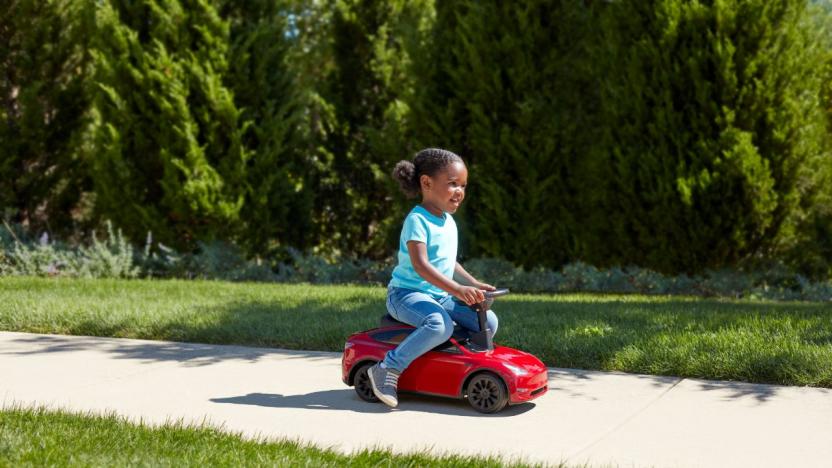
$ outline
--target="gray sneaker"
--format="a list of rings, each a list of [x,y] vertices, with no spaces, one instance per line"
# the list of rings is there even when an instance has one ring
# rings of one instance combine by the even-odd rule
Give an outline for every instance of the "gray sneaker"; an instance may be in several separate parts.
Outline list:
[[[377,363],[367,370],[374,395],[389,407],[396,407],[398,402],[396,389],[400,373],[396,369],[383,368]]]

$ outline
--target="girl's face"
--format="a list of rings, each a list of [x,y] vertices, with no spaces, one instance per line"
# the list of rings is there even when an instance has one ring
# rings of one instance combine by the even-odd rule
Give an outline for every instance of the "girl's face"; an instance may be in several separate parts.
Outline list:
[[[465,165],[461,162],[455,162],[450,164],[442,171],[433,176],[422,175],[420,179],[422,186],[423,204],[427,209],[433,213],[441,216],[442,212],[455,213],[464,199],[468,173]]]

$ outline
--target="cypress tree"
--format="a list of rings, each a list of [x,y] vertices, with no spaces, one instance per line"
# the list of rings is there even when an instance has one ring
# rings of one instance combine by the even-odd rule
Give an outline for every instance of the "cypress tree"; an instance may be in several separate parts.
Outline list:
[[[437,3],[437,15],[428,63],[421,66],[427,86],[418,93],[415,124],[421,140],[457,151],[470,166],[469,196],[462,211],[463,252],[464,256],[497,256],[527,266],[543,265],[558,266],[578,254],[585,202],[578,196],[591,174],[582,153],[593,139],[594,129],[589,120],[594,101],[588,85],[584,47],[593,11],[581,3],[543,0],[516,2],[483,2],[471,1]]]
[[[807,162],[801,172],[798,184],[802,192],[800,203],[792,210],[778,236],[774,251],[768,256],[780,260],[785,260],[789,266],[814,279],[827,279],[832,277],[832,1],[816,1],[811,13],[813,18],[813,26],[822,36],[821,45],[824,51],[823,84],[821,91],[821,100],[826,118],[826,152],[821,154]]]
[[[769,0],[706,2],[656,0],[647,2],[624,1],[607,4],[594,57],[601,95],[601,124],[605,137],[592,154],[605,182],[599,209],[608,219],[591,227],[598,241],[589,251],[594,264],[633,263],[667,272],[694,271],[731,265],[754,253],[765,252],[775,241],[786,219],[803,197],[798,181],[801,167],[824,152],[823,125],[819,100],[822,71],[819,42],[807,20],[807,3],[802,0]]]
[[[271,0],[253,0],[245,2],[227,1],[221,6],[221,16],[230,23],[229,69],[225,81],[234,94],[234,100],[244,121],[243,144],[252,152],[247,161],[245,202],[240,213],[242,240],[252,253],[267,254],[277,248],[288,246],[303,249],[316,245],[318,240],[313,235],[312,217],[315,189],[312,185],[314,178],[314,166],[307,156],[309,138],[303,131],[305,101],[304,90],[297,76],[300,71],[290,65],[292,49],[296,45],[298,32],[290,22],[294,11],[292,4]]]
[[[0,165],[0,215],[28,226],[35,231],[47,229],[66,234],[80,218],[78,210],[84,192],[90,188],[82,162],[83,144],[82,136],[88,104],[85,88],[89,75],[89,56],[85,51],[89,41],[91,3],[86,1],[38,0],[22,0],[15,2],[4,2],[0,9],[0,60]]]
[[[111,219],[135,240],[142,239],[148,230],[152,230],[157,239],[176,246],[188,246],[194,239],[230,238],[239,232],[239,213],[245,198],[246,165],[250,155],[243,144],[243,125],[239,111],[223,78],[227,70],[229,29],[208,0],[147,0],[140,2],[112,0],[99,4],[93,54],[95,59],[94,121],[91,136],[95,149],[91,161],[96,194],[96,208],[101,216]]]
[[[416,147],[407,139],[409,100],[416,80],[410,72],[414,51],[430,20],[432,9],[430,1],[379,0],[328,1],[322,8],[328,20],[317,24],[325,28],[323,53],[315,57],[317,73],[313,87],[316,91],[312,113],[316,121],[310,122],[317,144],[315,157],[318,162],[316,220],[324,251],[367,257],[388,257],[402,221],[391,199],[397,189],[389,174],[396,161],[411,157]]]

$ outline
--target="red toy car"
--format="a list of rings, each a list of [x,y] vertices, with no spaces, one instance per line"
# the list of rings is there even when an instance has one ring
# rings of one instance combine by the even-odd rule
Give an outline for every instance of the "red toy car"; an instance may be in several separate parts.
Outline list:
[[[507,347],[492,345],[492,331],[487,328],[486,313],[495,297],[507,294],[508,289],[486,292],[486,301],[471,307],[477,312],[481,331],[473,333],[458,326],[448,341],[419,357],[402,374],[398,383],[398,391],[467,399],[473,408],[484,413],[493,413],[501,410],[508,404],[516,404],[532,400],[546,393],[548,386],[547,369],[538,358],[528,353]],[[351,335],[347,340],[342,358],[342,379],[346,385],[354,386],[359,397],[368,402],[379,402],[371,388],[367,372],[368,368],[384,358],[386,352],[397,346],[415,328],[384,315],[380,327]]]

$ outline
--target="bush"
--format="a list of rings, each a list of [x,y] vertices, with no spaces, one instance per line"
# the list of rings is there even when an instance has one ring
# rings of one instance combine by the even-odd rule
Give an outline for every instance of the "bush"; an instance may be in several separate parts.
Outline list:
[[[191,271],[194,277],[205,279],[218,279],[230,281],[277,281],[277,275],[259,261],[248,261],[238,246],[222,241],[214,241],[207,243],[199,243],[199,251],[190,259]]]
[[[364,259],[353,260],[349,259],[342,259],[338,261],[328,261],[319,256],[305,254],[295,249],[290,248],[289,252],[292,259],[292,265],[282,264],[281,268],[293,281],[303,281],[321,284],[350,283],[361,283],[386,284],[392,273],[392,265],[386,262],[374,262]]]
[[[7,275],[52,276],[66,276],[88,278],[133,278],[139,276],[140,270],[134,262],[133,248],[123,237],[121,230],[114,232],[111,223],[107,222],[107,240],[99,241],[94,232],[90,245],[73,248],[57,242],[50,242],[49,236],[45,233],[36,241],[30,241],[24,236],[20,237],[11,229],[7,229],[7,235],[2,236],[3,251],[0,255],[0,274]]]
[[[502,259],[492,258],[469,259],[465,264],[465,269],[474,276],[492,284],[502,287],[517,288],[521,282],[517,280],[518,270],[512,263]]]
[[[707,269],[735,268],[739,261],[760,252],[770,251],[782,237],[792,237],[789,218],[813,202],[813,193],[822,187],[820,179],[801,176],[828,163],[829,141],[823,118],[826,105],[821,98],[828,52],[821,44],[823,30],[810,20],[814,11],[805,0],[727,0],[720,2],[690,2],[681,0],[599,2],[600,15],[593,29],[599,35],[586,47],[598,91],[597,126],[604,129],[585,156],[597,169],[598,184],[585,184],[585,190],[598,195],[599,203],[588,211],[606,215],[575,235],[589,237],[583,257],[596,264],[635,263],[664,273],[703,272]],[[705,280],[707,289],[717,294],[735,295],[749,287],[747,278],[711,271]]]
[[[388,283],[393,267],[392,259],[379,262],[365,259],[329,258],[288,248],[289,262],[273,262],[259,258],[247,259],[238,245],[222,241],[200,243],[197,251],[181,253],[160,243],[154,244],[150,233],[142,253],[136,253],[131,245],[125,241],[120,230],[115,230],[107,223],[107,240],[100,241],[93,232],[90,244],[73,247],[50,240],[46,233],[32,240],[21,227],[7,226],[0,234],[0,275],[61,276],[92,278],[125,278],[148,277],[270,282],[305,282],[317,284],[341,284],[345,283],[383,285]],[[566,265],[559,271],[538,267],[528,271],[500,258],[480,258],[467,261],[464,267],[475,277],[499,287],[507,287],[516,292],[545,293],[587,292],[625,294],[629,293],[702,296],[780,300],[832,301],[832,283],[828,281],[813,282],[779,263],[753,272],[724,269],[707,271],[701,276],[666,276],[649,269],[632,266],[603,269],[581,262]]]

